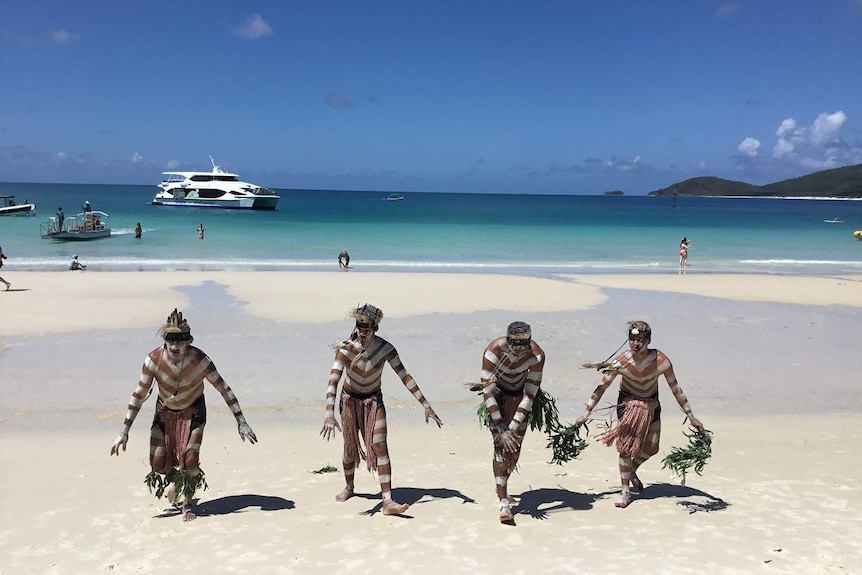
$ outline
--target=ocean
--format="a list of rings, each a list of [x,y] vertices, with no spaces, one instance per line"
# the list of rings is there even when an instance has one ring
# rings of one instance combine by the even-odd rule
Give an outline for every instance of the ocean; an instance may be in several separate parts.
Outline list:
[[[353,271],[467,272],[512,273],[537,276],[562,273],[677,273],[679,243],[684,235],[693,242],[689,252],[689,273],[755,273],[817,275],[862,273],[862,242],[852,236],[862,225],[862,201],[842,200],[678,197],[675,207],[670,197],[508,195],[403,192],[404,201],[386,201],[389,192],[361,191],[282,190],[277,211],[265,212],[154,206],[150,204],[157,186],[0,183],[0,193],[35,202],[38,212],[34,217],[0,216],[0,245],[8,257],[2,272],[63,270],[75,253],[93,271],[198,270],[337,270],[337,253],[348,250]],[[87,199],[94,209],[110,214],[113,237],[85,242],[64,242],[40,239],[40,226],[62,205],[67,217],[78,213]],[[134,239],[134,227],[139,221],[144,230],[142,239]],[[205,225],[205,240],[199,240],[196,227]],[[837,215],[844,223],[825,223]]]

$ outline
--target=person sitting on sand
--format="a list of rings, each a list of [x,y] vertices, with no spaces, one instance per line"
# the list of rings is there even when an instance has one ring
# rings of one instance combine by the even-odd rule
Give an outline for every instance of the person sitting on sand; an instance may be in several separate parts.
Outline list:
[[[79,270],[84,272],[87,268],[87,266],[79,261],[78,255],[74,255],[69,265],[69,270],[75,271]]]
[[[398,375],[404,385],[424,408],[426,424],[431,418],[440,427],[442,422],[402,363],[397,351],[392,344],[376,335],[384,313],[373,305],[365,304],[352,309],[348,316],[355,320],[355,328],[349,339],[336,344],[335,358],[327,386],[325,416],[320,436],[328,441],[335,434],[335,430],[343,430],[344,444],[342,461],[346,486],[336,497],[336,501],[343,502],[354,495],[354,475],[360,459],[366,459],[369,471],[377,472],[382,494],[382,511],[385,516],[403,513],[410,505],[396,503],[391,496],[391,470],[387,440],[387,422],[381,387],[382,370],[387,362]],[[345,375],[340,397],[341,426],[335,415],[337,387]],[[360,434],[364,441],[364,451],[360,441]]]
[[[480,382],[483,386],[484,400],[492,419],[493,458],[492,467],[496,485],[496,495],[499,500],[501,522],[513,521],[512,505],[515,500],[508,495],[508,479],[517,466],[523,440],[528,427],[528,420],[534,400],[540,388],[545,360],[545,355],[541,347],[532,339],[531,328],[526,322],[516,321],[508,326],[506,335],[495,339],[488,344],[483,352],[481,378]]]
[[[155,491],[158,497],[164,492],[172,504],[183,495],[182,512],[183,521],[195,520],[191,505],[196,489],[206,485],[199,461],[200,451],[207,414],[204,396],[204,385],[207,381],[219,392],[235,418],[240,438],[253,444],[257,442],[257,437],[245,419],[237,398],[217,370],[210,358],[200,349],[191,345],[194,341],[187,321],[175,308],[158,332],[165,344],[150,352],[144,361],[140,380],[128,404],[128,411],[121,431],[111,447],[111,455],[119,455],[120,447],[125,452],[130,429],[144,402],[149,398],[154,384],[157,390],[155,414],[151,428],[150,451],[151,474],[147,476],[146,484],[162,486],[162,490]]]
[[[658,452],[661,428],[658,380],[663,375],[677,402],[693,427],[703,430],[703,425],[693,414],[687,398],[678,383],[670,360],[661,350],[648,348],[651,341],[651,327],[644,321],[632,321],[627,324],[627,334],[629,349],[618,353],[612,360],[589,366],[598,368],[603,374],[602,383],[593,391],[584,413],[574,422],[578,426],[583,425],[602,396],[618,375],[622,376],[616,408],[617,418],[616,425],[602,435],[601,439],[607,446],[615,442],[619,455],[619,469],[621,484],[621,494],[615,505],[620,508],[626,508],[631,501],[632,491],[639,493],[643,491],[643,485],[636,472],[645,461]]]

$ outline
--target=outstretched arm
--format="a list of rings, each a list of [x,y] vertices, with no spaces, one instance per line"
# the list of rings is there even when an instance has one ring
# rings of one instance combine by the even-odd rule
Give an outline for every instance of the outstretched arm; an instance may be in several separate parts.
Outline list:
[[[617,373],[613,371],[609,370],[603,375],[601,384],[596,387],[585,407],[586,407],[584,413],[576,419],[575,424],[576,426],[580,426],[584,424],[595,407],[605,392],[615,379],[617,375]]]
[[[142,372],[137,386],[130,399],[127,412],[122,429],[115,440],[111,449],[111,455],[119,455],[120,447],[125,452],[127,445],[129,431],[143,404],[149,396],[155,380],[154,376],[156,367],[149,356],[145,360],[142,368]]]
[[[425,409],[425,418],[427,424],[429,419],[433,419],[440,429],[443,423],[437,415],[413,378],[407,371],[400,359],[399,354],[393,349],[393,354],[389,359],[389,364],[401,380],[403,384],[409,391]]]
[[[341,428],[335,416],[335,408],[337,391],[337,387],[342,377],[348,359],[343,350],[344,349],[337,349],[327,386],[326,397],[325,416],[323,426],[319,435],[328,441],[335,434],[335,430],[341,431]]]
[[[212,362],[210,360],[209,365],[210,368],[205,377],[218,391],[221,395],[234,416],[238,426],[238,433],[243,441],[248,440],[251,444],[255,444],[258,440],[255,434],[243,415],[239,402],[232,390],[219,373]]]
[[[680,385],[678,383],[671,362],[663,353],[659,352],[658,363],[658,369],[664,376],[677,402],[688,418],[690,422],[695,428],[702,429],[703,427],[702,423],[694,416],[688,400]]]

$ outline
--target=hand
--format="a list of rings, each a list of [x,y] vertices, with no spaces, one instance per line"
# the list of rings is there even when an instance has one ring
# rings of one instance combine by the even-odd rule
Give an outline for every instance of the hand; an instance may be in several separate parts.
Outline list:
[[[238,422],[238,432],[244,443],[247,439],[251,444],[255,444],[258,440],[255,434],[250,426],[245,420]]]
[[[500,435],[500,439],[504,452],[513,453],[517,452],[520,445],[521,438],[514,432],[508,429]]]
[[[580,415],[575,421],[575,427],[580,427],[586,423],[588,416],[586,415]]]
[[[111,455],[119,455],[120,447],[121,445],[123,451],[127,451],[126,450],[128,439],[128,434],[125,432],[121,432],[115,440],[111,449]]]
[[[325,417],[322,429],[319,435],[328,441],[335,435],[335,429],[341,432],[341,427],[336,418],[333,412],[328,411]]]
[[[688,415],[689,423],[694,427],[700,430],[704,428],[703,424],[697,418],[692,415]]]
[[[430,406],[425,409],[425,417],[426,425],[429,421],[429,419],[433,419],[437,424],[439,429],[443,424],[441,420]]]

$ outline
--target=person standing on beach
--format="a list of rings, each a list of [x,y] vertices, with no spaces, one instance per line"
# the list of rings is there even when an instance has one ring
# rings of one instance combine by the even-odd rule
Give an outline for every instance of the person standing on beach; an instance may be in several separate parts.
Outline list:
[[[366,460],[369,471],[377,472],[382,494],[382,511],[385,516],[403,513],[410,505],[397,503],[391,497],[391,468],[387,440],[387,422],[381,387],[382,370],[387,362],[398,375],[404,385],[424,408],[426,424],[432,419],[440,428],[442,422],[402,363],[396,347],[376,334],[384,312],[369,303],[354,308],[347,316],[355,320],[355,327],[349,339],[336,344],[336,354],[327,386],[325,416],[320,436],[327,440],[334,436],[336,429],[344,433],[343,465],[346,488],[336,496],[336,501],[342,502],[354,496],[354,474],[361,458]],[[344,375],[344,379],[339,402],[341,426],[335,415],[337,388]],[[364,451],[359,436],[364,440]]]
[[[598,402],[617,376],[621,376],[620,390],[616,408],[617,424],[602,435],[601,439],[607,446],[615,442],[619,455],[619,469],[621,484],[621,494],[614,506],[621,508],[627,507],[631,501],[633,491],[639,493],[643,491],[643,485],[636,472],[645,461],[658,452],[661,428],[658,382],[660,375],[664,377],[677,402],[693,427],[703,430],[703,425],[693,414],[687,398],[678,383],[670,360],[661,350],[648,348],[651,341],[651,328],[645,321],[632,321],[627,324],[627,336],[629,349],[619,353],[611,360],[594,365],[604,374],[600,385],[595,389],[586,405],[586,410],[574,423],[578,426],[583,425]]]
[[[2,268],[4,263],[3,260],[7,259],[7,257],[3,252],[2,247],[0,247],[0,268]],[[11,286],[11,282],[6,281],[4,278],[0,277],[0,282],[2,282],[6,287],[6,291],[8,291],[9,290]]]
[[[683,237],[680,243],[679,256],[679,274],[685,275],[686,273],[688,250],[692,242],[686,238],[688,237]]]
[[[495,339],[488,344],[483,352],[481,378],[484,400],[492,420],[493,458],[492,465],[500,511],[499,518],[501,522],[509,522],[513,520],[512,506],[515,500],[508,495],[508,480],[512,472],[516,469],[532,406],[541,384],[545,357],[543,350],[532,338],[531,328],[526,322],[516,321],[508,326],[506,335]]]
[[[207,411],[204,396],[204,385],[207,381],[216,388],[235,417],[241,439],[255,445],[257,437],[243,415],[237,398],[207,355],[197,347],[192,346],[193,340],[187,320],[175,308],[158,333],[164,340],[164,345],[151,351],[144,360],[140,380],[129,402],[127,414],[121,431],[111,447],[111,455],[119,455],[120,447],[125,452],[130,429],[143,404],[150,397],[154,383],[157,391],[155,414],[151,428],[150,451],[151,472],[145,482],[150,486],[157,486],[157,497],[165,493],[172,504],[183,495],[182,511],[183,522],[196,519],[190,507],[195,491],[206,484],[199,460]]]
[[[142,227],[140,222],[138,222],[135,227],[135,231],[134,229],[136,239],[141,239],[142,235]]]
[[[199,239],[202,240],[204,239],[204,235],[205,231],[203,224],[201,223],[197,228]]]
[[[345,270],[349,268],[350,257],[348,251],[344,250],[339,253],[338,258],[338,262],[339,268]]]

